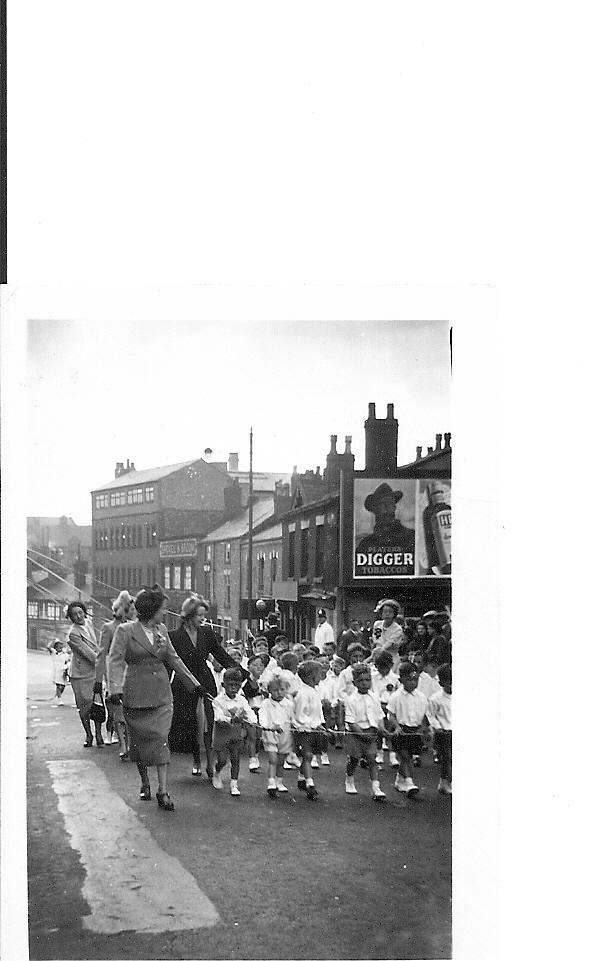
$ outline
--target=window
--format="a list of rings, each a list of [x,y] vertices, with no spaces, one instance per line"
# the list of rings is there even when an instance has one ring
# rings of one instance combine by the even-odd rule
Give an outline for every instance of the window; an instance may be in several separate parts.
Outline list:
[[[212,558],[212,547],[209,543],[207,546],[206,544],[206,552],[205,556],[207,564],[208,563],[210,563]]]
[[[181,566],[175,564],[173,574],[174,574],[173,579],[173,589],[177,590],[181,590]]]
[[[138,488],[134,488],[127,491],[127,503],[132,504],[143,503],[143,488],[139,487]]]
[[[165,589],[170,589],[171,585],[171,568],[168,564],[164,566],[163,580]]]
[[[270,572],[270,576],[271,582],[276,581],[277,577],[278,555],[277,551],[272,551],[270,557],[271,561]]]
[[[132,529],[131,545],[133,549],[137,547],[137,528],[134,526]]]
[[[110,550],[114,550],[115,533],[113,528],[111,528],[110,531]]]
[[[119,533],[119,548],[124,550],[125,546],[125,541],[126,537],[124,524],[123,526],[122,524]]]
[[[293,576],[295,572],[295,531],[289,531],[289,550],[288,571],[289,575]]]
[[[192,590],[192,572],[191,565],[184,565],[184,589],[189,591]]]
[[[141,587],[142,585],[142,569],[140,566],[138,569],[138,586]],[[153,583],[156,581],[152,582]]]
[[[145,488],[145,501],[148,502],[153,502],[154,500],[154,488],[155,487],[151,486]]]
[[[131,529],[128,525],[125,529],[126,538],[125,541],[126,547],[127,549],[131,548]]]
[[[258,591],[262,593],[264,590],[264,580],[265,558],[265,554],[258,554]]]
[[[324,526],[319,524],[316,528],[316,545],[315,568],[315,576],[322,576],[324,565]]]
[[[146,522],[146,547],[150,547],[151,545],[151,541],[150,526],[148,522]]]
[[[38,603],[35,601],[28,601],[27,608],[27,616],[31,618],[38,618]]]
[[[308,542],[309,528],[304,528],[301,532],[301,537],[300,550],[301,554],[300,561],[300,572],[301,576],[307,576],[308,572],[308,553],[309,549]]]
[[[101,495],[96,495],[95,499],[95,503],[96,509],[104,509],[109,507],[109,498],[108,494],[99,494]]]
[[[137,531],[137,544],[138,548],[142,548],[143,546],[142,533],[142,526],[138,524]]]
[[[127,582],[126,582],[128,587],[131,586],[131,567],[128,567],[127,570]]]
[[[114,492],[110,494],[110,507],[122,506],[126,506],[126,493],[123,489],[123,491]]]
[[[225,549],[224,562],[225,564],[229,565],[231,561],[231,547],[230,543],[226,543],[225,545]]]
[[[126,577],[126,571],[125,567],[121,567],[121,584],[122,588],[127,586]]]
[[[155,546],[157,543],[157,532],[154,526],[152,526],[151,531],[151,546]]]
[[[114,588],[115,584],[115,575],[114,571],[115,571],[114,567],[110,567],[110,575],[109,586]]]
[[[136,584],[136,579],[137,569],[135,568],[131,568],[131,573],[130,586],[135,588]]]
[[[224,584],[225,588],[224,595],[224,604],[225,608],[230,609],[231,605],[231,579],[229,573],[224,576]]]

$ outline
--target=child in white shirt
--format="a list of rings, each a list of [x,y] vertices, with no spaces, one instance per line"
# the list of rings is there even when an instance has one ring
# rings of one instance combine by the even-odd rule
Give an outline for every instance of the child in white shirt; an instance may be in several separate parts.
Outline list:
[[[372,676],[372,691],[379,699],[384,714],[386,717],[388,702],[391,694],[399,688],[399,677],[391,670],[393,663],[393,656],[390,651],[380,650],[375,654],[371,668]],[[378,764],[382,764],[384,760],[383,751],[388,749],[387,740],[379,735],[378,748],[376,759]],[[389,756],[389,764],[393,767],[399,767],[399,761],[395,752],[390,749]]]
[[[301,759],[301,766],[298,778],[298,789],[306,791],[308,798],[312,800],[319,796],[311,774],[311,760],[313,755],[321,750],[321,736],[324,732],[324,718],[320,698],[315,689],[321,678],[321,666],[315,661],[308,660],[301,663],[298,668],[300,686],[293,702],[294,717],[293,722],[295,748]]]
[[[434,694],[441,690],[437,677],[437,664],[429,661],[428,654],[418,651],[412,655],[412,661],[415,667],[419,672],[418,690],[422,692],[428,700]],[[430,732],[424,732],[423,737],[423,749],[427,750],[431,743]],[[420,755],[415,755],[414,760],[415,765],[420,767]],[[434,757],[435,763],[438,760],[436,751],[435,749]]]
[[[420,734],[422,724],[425,719],[429,701],[417,688],[419,675],[412,662],[406,661],[400,665],[399,674],[401,687],[391,695],[387,707],[387,721],[394,749],[399,756],[400,766],[395,782],[395,789],[411,796],[419,791],[413,780],[413,754],[420,754],[422,741]]]
[[[342,658],[335,655],[331,661],[331,668],[325,677],[318,686],[327,729],[338,733],[330,735],[331,742],[337,750],[341,750],[343,746],[342,735],[345,729],[344,716],[345,690],[345,680],[341,675],[345,667],[345,662]]]
[[[264,689],[261,683],[261,677],[264,672],[264,661],[261,653],[251,655],[248,659],[248,669],[250,676],[243,684],[241,690],[242,695],[247,699],[250,706],[258,719],[258,710],[264,699],[265,695]],[[260,765],[257,750],[259,735],[257,728],[252,727],[248,728],[248,749],[249,757],[248,768],[250,772],[258,772]]]
[[[47,646],[48,651],[52,655],[53,681],[55,685],[55,694],[52,696],[57,698],[57,703],[54,707],[63,705],[62,697],[68,680],[68,668],[70,664],[70,657],[62,641],[56,639]]]
[[[230,792],[232,796],[239,796],[238,779],[241,753],[247,725],[256,726],[256,717],[245,697],[239,693],[242,682],[242,677],[237,669],[229,668],[223,674],[223,692],[213,700],[214,720],[212,747],[216,754],[216,766],[212,781],[213,787],[220,791],[223,786],[221,772],[230,759],[231,765]]]
[[[268,760],[268,773],[269,777],[267,791],[268,795],[273,798],[279,793],[287,793],[288,789],[283,783],[283,768],[286,756],[293,750],[293,742],[291,728],[291,724],[293,717],[293,701],[287,697],[284,682],[278,677],[272,677],[268,684],[268,697],[263,700],[258,712],[259,722],[262,728],[262,740]]]
[[[438,787],[439,793],[452,794],[452,733],[451,710],[452,676],[451,665],[445,664],[438,669],[438,677],[440,685],[440,690],[431,696],[428,703],[427,716],[434,731],[435,746],[440,765],[440,779]]]
[[[349,732],[346,737],[346,745],[348,760],[346,768],[345,791],[349,794],[357,794],[354,779],[354,773],[361,758],[365,758],[368,766],[371,780],[373,799],[380,801],[386,797],[380,787],[379,770],[376,760],[377,740],[384,728],[384,715],[379,699],[371,689],[372,682],[370,668],[364,664],[356,664],[353,669],[354,684],[356,689],[353,693],[347,696],[345,708],[345,722]]]

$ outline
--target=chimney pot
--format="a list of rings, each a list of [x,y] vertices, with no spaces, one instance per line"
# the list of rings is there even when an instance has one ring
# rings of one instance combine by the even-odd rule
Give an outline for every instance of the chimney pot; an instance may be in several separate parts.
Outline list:
[[[321,476],[321,467],[319,466],[317,466],[316,471],[316,476],[319,477]]]
[[[130,470],[130,463],[128,458],[127,460],[127,466],[126,464],[127,470]]]
[[[131,463],[131,470],[133,471],[135,470],[135,466],[133,460]]]
[[[433,448],[432,446],[428,446],[427,449],[427,456],[431,455],[433,452]]]
[[[387,406],[387,419],[389,420],[393,420],[394,418],[394,404],[392,403],[388,403]]]
[[[449,448],[451,445],[451,433],[449,432],[444,434],[445,448]]]
[[[337,453],[336,447],[337,445],[337,435],[331,435],[330,439],[331,441],[331,448],[330,453]]]
[[[350,435],[346,435],[345,438],[345,454],[351,454],[351,446],[352,436]]]
[[[440,451],[441,447],[442,435],[443,434],[439,433],[435,435],[436,441],[436,445],[435,449]]]
[[[418,460],[422,458],[422,446],[417,446],[416,449],[416,459]]]

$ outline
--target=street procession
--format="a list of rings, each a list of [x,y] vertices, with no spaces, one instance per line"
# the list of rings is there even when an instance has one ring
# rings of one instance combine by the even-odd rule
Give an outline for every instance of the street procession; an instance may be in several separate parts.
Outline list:
[[[83,914],[63,925],[49,902],[45,924],[29,916],[32,957],[79,957],[75,939],[86,938],[86,957],[106,957],[106,934],[115,939],[112,956],[171,957],[163,941],[149,942],[149,931],[178,932],[181,957],[443,957],[449,949],[452,765],[451,434],[437,434],[433,445],[398,465],[398,420],[391,402],[380,417],[369,402],[364,423],[364,467],[358,468],[350,436],[331,435],[324,469],[273,473],[254,463],[255,430],[249,428],[247,469],[241,469],[239,452],[219,461],[209,447],[195,460],[138,469],[132,459],[116,462],[113,479],[91,490],[92,524],[88,530],[65,516],[28,518],[29,776],[29,819],[51,842],[52,854],[38,850],[30,827],[30,903],[46,904],[42,880],[50,868],[70,902],[77,862],[85,867]],[[376,899],[376,942],[354,922],[365,865],[372,861],[368,884]],[[165,856],[181,875],[166,888],[173,900],[167,918],[156,918],[155,899],[162,901]],[[261,911],[302,918],[301,933],[289,938],[279,924],[263,930]],[[315,951],[314,923],[300,908],[306,890],[326,920]],[[56,794],[65,840],[54,836],[51,811],[40,797]],[[419,896],[402,882],[411,860],[420,879]],[[419,908],[422,897],[436,906],[432,914]],[[247,876],[241,896],[234,893],[240,877]],[[153,857],[156,875],[141,869]]]

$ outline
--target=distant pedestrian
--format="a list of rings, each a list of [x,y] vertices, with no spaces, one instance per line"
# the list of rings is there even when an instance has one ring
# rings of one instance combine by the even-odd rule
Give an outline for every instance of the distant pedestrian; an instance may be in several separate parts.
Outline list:
[[[68,643],[72,653],[72,657],[69,672],[72,687],[81,722],[86,734],[86,740],[83,746],[89,748],[93,743],[90,715],[94,694],[95,670],[99,648],[91,619],[84,603],[80,601],[73,601],[67,606],[66,616],[72,623],[68,636]],[[104,748],[100,722],[94,722],[97,748]]]
[[[326,611],[322,608],[317,611],[317,626],[315,631],[314,642],[320,652],[324,652],[324,644],[331,643],[334,645],[335,640],[332,626],[328,621]]]
[[[267,622],[267,628],[264,634],[268,642],[269,651],[270,651],[280,636],[287,637],[286,633],[282,631],[279,625],[279,615],[275,612],[268,613]]]
[[[67,651],[63,642],[57,638],[46,647],[52,656],[52,673],[55,690],[53,697],[57,699],[57,703],[51,706],[55,707],[63,706],[63,694],[68,681],[68,669],[70,662],[70,656]]]

